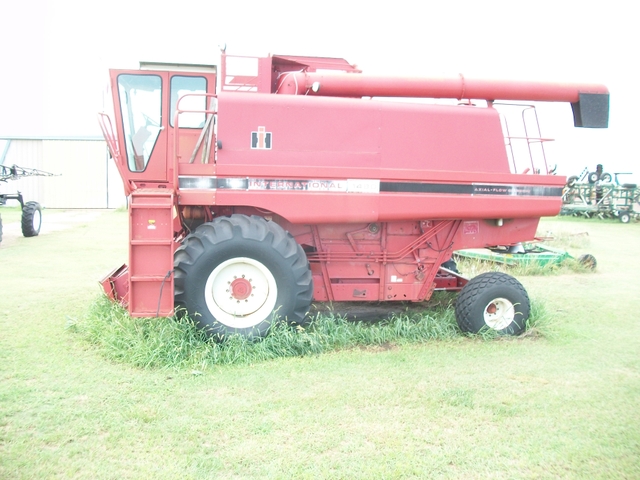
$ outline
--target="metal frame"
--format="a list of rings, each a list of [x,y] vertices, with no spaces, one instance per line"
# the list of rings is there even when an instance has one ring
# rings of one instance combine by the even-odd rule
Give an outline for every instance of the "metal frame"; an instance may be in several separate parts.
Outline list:
[[[640,190],[634,183],[628,186],[602,182],[590,183],[581,183],[575,182],[566,187],[562,197],[563,201],[561,215],[581,216],[587,218],[596,217],[602,219],[619,217],[621,212],[627,213],[634,218],[640,217]]]

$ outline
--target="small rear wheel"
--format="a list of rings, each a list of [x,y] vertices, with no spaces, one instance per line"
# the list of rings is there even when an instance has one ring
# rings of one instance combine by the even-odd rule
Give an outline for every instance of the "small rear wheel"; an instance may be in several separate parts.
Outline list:
[[[620,222],[625,224],[630,222],[631,218],[630,212],[626,211],[620,211],[618,215],[618,216]]]
[[[600,177],[600,181],[601,181],[605,183],[610,183],[612,180],[612,175],[609,173],[603,173]]]
[[[40,204],[34,201],[25,202],[22,212],[22,218],[21,222],[22,232],[24,237],[33,237],[39,235],[41,227],[42,217]]]
[[[499,272],[488,272],[473,278],[462,290],[456,302],[455,311],[457,323],[464,332],[477,333],[486,328],[493,330],[502,335],[518,335],[524,332],[530,313],[530,303],[528,295],[521,283],[509,275]]]

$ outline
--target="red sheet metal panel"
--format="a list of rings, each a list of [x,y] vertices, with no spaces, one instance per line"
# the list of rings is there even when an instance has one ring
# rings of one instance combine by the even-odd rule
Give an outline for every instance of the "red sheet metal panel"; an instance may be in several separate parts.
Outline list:
[[[224,147],[218,152],[217,173],[223,176],[238,172],[239,166],[268,165],[271,175],[331,177],[341,173],[331,169],[347,167],[358,170],[360,178],[380,179],[380,169],[402,168],[408,170],[460,170],[493,173],[510,173],[498,113],[491,109],[434,105],[416,105],[377,101],[365,102],[351,99],[313,98],[236,93],[219,95],[218,138]],[[270,140],[267,148],[252,147],[252,136],[261,126]],[[417,178],[429,178],[423,174]]]

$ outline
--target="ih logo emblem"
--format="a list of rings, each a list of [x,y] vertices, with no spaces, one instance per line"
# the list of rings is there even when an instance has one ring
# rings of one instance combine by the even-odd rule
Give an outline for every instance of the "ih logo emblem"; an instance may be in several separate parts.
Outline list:
[[[266,127],[260,126],[262,127],[258,127],[258,131],[251,132],[251,149],[271,149],[272,145],[272,132],[266,132]]]

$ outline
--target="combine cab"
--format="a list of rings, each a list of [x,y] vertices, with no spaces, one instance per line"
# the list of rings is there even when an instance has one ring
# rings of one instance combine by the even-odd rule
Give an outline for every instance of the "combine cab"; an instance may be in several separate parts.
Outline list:
[[[464,78],[416,78],[367,76],[343,59],[287,56],[239,57],[222,56],[221,71],[208,66],[148,64],[137,70],[111,70],[116,122],[101,113],[100,124],[129,196],[130,228],[129,263],[108,275],[102,282],[107,295],[127,305],[132,316],[168,316],[182,308],[211,335],[263,336],[276,316],[292,323],[304,324],[311,301],[427,301],[435,290],[462,290],[455,312],[462,330],[476,332],[486,326],[508,335],[522,332],[529,314],[529,301],[523,286],[505,274],[485,274],[468,281],[446,266],[454,250],[516,243],[533,239],[540,217],[559,213],[566,178],[550,174],[545,161],[518,172],[505,147],[515,140],[505,136],[495,101],[558,101],[572,104],[576,127],[607,127],[609,96],[605,86],[499,82]],[[444,98],[460,100],[459,105],[383,101],[375,97]],[[544,140],[527,138],[529,144]]]

